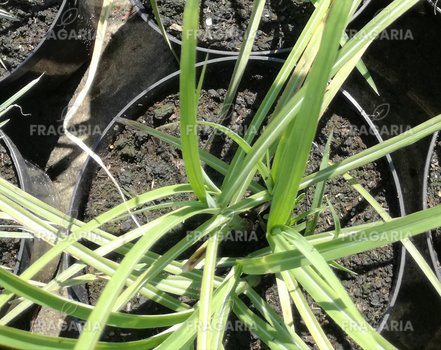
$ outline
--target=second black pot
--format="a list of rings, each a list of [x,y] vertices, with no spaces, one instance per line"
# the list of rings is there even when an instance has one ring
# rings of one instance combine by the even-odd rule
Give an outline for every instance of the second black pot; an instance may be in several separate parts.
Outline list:
[[[12,161],[18,182],[18,186],[24,191],[30,194],[40,200],[57,208],[58,202],[57,195],[53,185],[47,174],[33,164],[24,159],[15,145],[4,132],[0,130],[0,138],[8,153]],[[24,238],[20,240],[20,246],[16,259],[15,266],[12,271],[16,274],[22,273],[31,264],[44,254],[51,246],[41,239]],[[32,279],[45,283],[49,282],[55,275],[59,265],[59,259],[55,259],[46,266],[45,269],[36,274]],[[19,320],[15,321],[14,326],[22,328],[28,329],[31,315],[33,309]]]
[[[45,90],[52,89],[76,71],[84,64],[88,57],[94,41],[95,29],[102,1],[98,0],[64,0],[61,4],[56,17],[42,41],[24,61],[9,74],[0,80],[0,100],[17,91],[27,83],[43,74],[42,78],[38,86],[38,90],[34,89],[33,93],[41,93]]]

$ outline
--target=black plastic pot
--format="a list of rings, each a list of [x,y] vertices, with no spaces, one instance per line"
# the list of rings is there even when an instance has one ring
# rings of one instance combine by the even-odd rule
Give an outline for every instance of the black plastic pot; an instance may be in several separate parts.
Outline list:
[[[142,92],[125,106],[111,122],[100,137],[95,143],[93,149],[97,151],[100,145],[108,136],[114,132],[113,127],[115,126],[117,118],[124,117],[132,118],[137,116],[149,106],[152,102],[157,100],[158,97],[176,90],[176,80],[179,75],[179,71],[162,79]],[[97,165],[93,159],[88,158],[84,166],[73,193],[70,209],[70,215],[81,218],[90,188],[92,180],[97,170]],[[395,268],[394,275],[393,291],[391,295],[388,308],[378,328],[380,332],[386,327],[392,311],[395,306],[402,282],[406,256],[405,250],[401,246],[397,246],[398,250],[397,262],[398,266]],[[387,157],[386,161],[393,181],[391,184],[396,192],[398,200],[398,210],[401,215],[405,215],[403,197],[399,179],[391,158]],[[348,105],[361,117],[359,122],[372,128],[373,124],[369,117],[363,110],[354,98],[347,91],[342,91],[342,95],[346,98]],[[76,286],[69,289],[70,298],[85,303],[89,303],[88,292],[84,286]],[[208,62],[208,72],[211,66],[218,71],[224,67],[229,66],[231,70],[235,61],[235,57],[226,57],[212,60]],[[268,65],[268,61],[272,64],[282,64],[282,60],[258,56],[251,59],[252,65]],[[76,261],[70,256],[66,254],[64,260],[65,267],[69,266]],[[372,132],[376,138],[376,142],[382,142],[381,138],[376,131],[374,127]],[[201,63],[196,66],[200,67],[204,64]],[[210,75],[207,71],[206,77]]]
[[[399,260],[399,266],[396,272],[397,276],[394,289],[390,299],[388,310],[378,328],[380,332],[385,328],[391,315],[392,311],[396,304],[404,274],[406,262],[406,251],[402,245]],[[371,119],[358,102],[347,90],[340,90],[349,103],[362,118],[368,126],[378,143],[382,143],[384,141]],[[397,195],[399,205],[400,215],[405,216],[406,214],[403,194],[400,180],[391,156],[387,154],[386,160],[393,179],[394,185]]]
[[[390,59],[390,51],[383,52],[374,46],[374,57],[371,70],[381,94],[377,95],[367,88],[365,80],[355,73],[345,86],[358,101],[363,101],[363,108],[374,121],[375,127],[385,140],[404,132],[424,122],[436,113],[438,107],[434,107],[432,112],[423,110],[420,104],[415,103],[413,99],[407,98],[408,81],[413,79],[412,74],[406,78],[400,79],[411,65],[406,64],[396,69],[392,68],[400,65],[399,61]],[[399,293],[394,307],[391,311],[388,323],[384,331],[385,336],[396,346],[401,349],[413,349],[418,348],[424,344],[432,346],[441,326],[441,313],[432,310],[441,310],[441,301],[438,294],[409,254],[405,254],[404,270]],[[423,184],[425,180],[424,167],[430,140],[427,138],[414,144],[395,152],[391,155],[400,179],[406,213],[410,214],[424,209],[422,204],[423,192]],[[432,264],[433,246],[431,239],[427,239],[427,235],[422,234],[411,238],[413,242],[427,262]],[[384,79],[382,74],[387,74],[388,70],[381,66],[381,71],[376,64],[379,53],[392,62],[387,67],[392,72]],[[431,80],[427,78],[431,73],[421,70],[424,78],[416,77],[430,86]],[[425,97],[424,101],[431,101],[431,97],[428,90],[419,90],[419,94]],[[403,48],[403,43],[394,43]],[[382,42],[375,44],[383,48]],[[400,77],[398,79],[386,79],[391,77]],[[365,59],[368,65],[370,56]],[[411,58],[417,57],[418,53]]]
[[[132,4],[141,18],[154,30],[160,35],[162,35],[161,31],[156,23],[156,22],[150,8],[146,8],[140,0],[130,0]],[[237,51],[231,51],[212,49],[202,47],[198,46],[197,51],[202,54],[201,56],[203,59],[207,53],[211,56],[236,56],[240,53]],[[287,48],[282,48],[274,50],[258,51],[253,51],[252,55],[257,56],[280,55],[289,53],[292,49],[292,46]],[[354,15],[353,20],[355,20],[366,8],[372,0],[362,0],[362,4],[359,9]],[[166,34],[171,43],[175,44],[179,49],[182,44],[182,41],[170,34]]]
[[[126,105],[108,124],[99,137],[97,137],[91,148],[96,151],[105,138],[112,134],[112,129],[119,117],[128,116],[132,117],[138,115],[157,96],[165,93],[171,90],[175,82],[173,79],[177,79],[181,71],[177,71],[168,75],[141,92]],[[97,164],[92,158],[88,157],[83,167],[73,192],[69,212],[72,217],[79,218],[84,211],[84,204],[87,198],[93,176],[97,169]],[[229,70],[229,74],[231,74],[232,63],[236,61],[236,57],[224,57],[214,59],[208,61],[207,72],[214,65],[220,68],[224,68],[227,66]],[[88,294],[86,288],[80,285],[68,289],[70,297],[75,300],[85,303],[89,302]],[[284,62],[283,60],[261,56],[251,57],[251,60],[256,63],[268,64],[269,61],[280,64]],[[64,255],[64,265],[66,268],[76,261],[70,255]],[[205,63],[196,63],[196,67],[201,68]]]
[[[74,73],[87,59],[94,40],[96,22],[97,18],[96,14],[100,9],[100,0],[89,0],[85,1],[75,0],[63,0],[56,17],[45,37],[29,56],[7,76],[0,80],[0,97],[5,97],[16,91],[27,83],[43,74],[45,74],[38,85],[52,88]]]
[[[433,134],[427,154],[426,162],[424,170],[423,194],[422,203],[424,210],[428,207],[429,198],[428,197],[429,193],[428,192],[432,158],[433,158],[436,146],[436,144],[439,139],[439,131]],[[429,252],[432,264],[432,265],[439,280],[441,281],[441,267],[440,252],[437,252],[433,245],[433,241],[432,232],[427,232],[426,237],[428,246],[430,247]]]
[[[13,142],[0,129],[0,140],[4,145],[10,156],[14,166],[18,181],[18,185],[21,189],[52,206],[56,207],[58,202],[56,193],[52,183],[47,174],[31,163],[24,159]],[[20,245],[18,253],[16,257],[17,260],[13,269],[13,273],[18,274],[22,273],[26,268],[44,254],[51,246],[42,240],[36,240],[29,238],[20,239]],[[47,283],[54,277],[59,266],[60,258],[56,258],[49,263],[45,268],[34,276],[33,279],[40,282]],[[12,326],[19,328],[28,330],[35,311],[39,309],[35,305],[18,319],[13,321]],[[9,307],[5,307],[0,314],[6,313],[9,309],[14,307],[15,303],[11,303]]]
[[[51,181],[47,175],[40,169],[23,158],[14,143],[0,130],[0,138],[5,146],[13,162],[18,180],[19,186],[21,189],[39,199],[51,205],[56,206],[57,202],[57,198],[55,190]],[[16,274],[21,272],[29,266],[30,262],[42,255],[46,243],[39,241],[33,242],[33,239],[21,239],[20,248],[16,265],[13,271]],[[53,269],[52,276],[55,272]]]

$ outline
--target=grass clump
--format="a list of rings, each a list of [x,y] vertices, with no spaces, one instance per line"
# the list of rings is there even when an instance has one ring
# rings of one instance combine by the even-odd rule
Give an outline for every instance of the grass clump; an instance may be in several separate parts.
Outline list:
[[[409,238],[441,226],[441,206],[425,210],[400,218],[392,218],[352,176],[351,171],[416,142],[441,129],[441,116],[437,116],[405,133],[334,164],[329,163],[329,144],[325,150],[320,170],[305,177],[305,171],[319,120],[351,72],[355,69],[377,33],[382,31],[419,1],[415,0],[396,0],[378,14],[353,38],[346,40],[345,28],[361,1],[337,0],[314,1],[316,9],[258,109],[244,135],[233,134],[217,123],[205,124],[227,134],[240,146],[229,164],[199,147],[197,128],[201,123],[196,113],[204,76],[198,78],[195,69],[199,4],[197,0],[188,0],[185,7],[182,50],[180,60],[180,138],[125,118],[120,123],[155,137],[180,149],[189,183],[158,188],[132,198],[85,223],[74,219],[26,194],[0,179],[0,210],[17,221],[36,237],[48,241],[53,247],[18,277],[0,268],[0,283],[8,292],[0,296],[0,306],[6,305],[14,295],[21,297],[15,308],[0,320],[0,342],[17,348],[52,349],[114,349],[121,344],[100,342],[100,337],[106,326],[136,329],[163,329],[159,334],[123,344],[130,349],[222,349],[227,322],[232,314],[271,349],[309,349],[293,325],[292,305],[297,309],[316,346],[323,350],[333,346],[311,307],[311,299],[357,344],[363,349],[395,349],[393,345],[368,324],[331,267],[337,259],[384,246],[401,240],[440,295],[440,283]],[[87,321],[78,340],[34,335],[6,326],[34,303],[58,310]],[[382,221],[346,228],[339,223],[335,212],[323,197],[323,187],[334,177],[343,177],[381,215]],[[222,256],[218,247],[240,218],[249,212],[268,213],[260,217],[267,241],[266,247],[240,259]],[[156,201],[181,193],[193,195],[193,199],[184,203],[172,200],[169,212],[118,237],[102,230],[103,225],[143,206],[155,206]],[[60,297],[54,291],[72,284],[87,283],[98,277],[94,275],[74,276],[87,265],[109,280],[94,307]],[[62,251],[79,260],[46,285],[37,288],[32,282],[32,277]],[[203,218],[195,230],[160,255],[152,247],[182,222],[196,217]],[[139,293],[168,308],[171,312],[158,315],[138,315],[121,312],[127,303]],[[260,278],[271,274],[276,277],[281,312],[277,312],[256,291]],[[222,110],[220,121],[234,97],[250,54],[250,46],[244,43],[231,82],[226,105]],[[308,188],[315,189],[314,203],[308,214],[293,217],[302,191]],[[317,233],[315,216],[330,207],[336,222],[335,230]],[[223,176],[222,184],[215,186],[204,170],[203,164],[213,168]],[[262,1],[256,0],[253,19],[248,28],[257,28]],[[107,257],[109,253],[118,253],[122,259],[118,264]],[[84,238],[98,245],[94,250],[80,242]],[[92,72],[96,69],[100,52],[97,48],[93,61]],[[182,254],[193,249],[190,259],[181,259]],[[191,298],[195,303],[189,303],[179,297]]]

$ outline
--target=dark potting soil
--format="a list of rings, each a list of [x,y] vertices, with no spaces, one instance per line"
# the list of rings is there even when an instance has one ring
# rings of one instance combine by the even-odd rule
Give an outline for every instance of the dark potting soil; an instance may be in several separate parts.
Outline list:
[[[16,257],[18,253],[20,244],[20,239],[4,239],[0,238],[0,250],[1,258],[0,262],[1,266],[7,267],[11,269],[15,267],[16,263]],[[15,168],[11,158],[2,143],[0,143],[0,177],[8,181],[13,184],[17,185],[18,183],[17,176],[15,172]],[[10,225],[11,223],[7,221],[0,220],[0,225]],[[9,229],[2,229],[2,231],[6,231]]]
[[[114,136],[108,139],[100,153],[104,162],[116,178],[127,195],[132,196],[166,185],[186,182],[184,168],[180,152],[161,141],[134,130],[116,126]],[[341,264],[355,273],[336,271],[359,309],[373,326],[377,326],[386,310],[393,285],[394,250],[391,245],[383,248],[339,260]],[[366,144],[358,134],[359,129],[347,119],[331,113],[322,119],[307,169],[309,173],[317,170],[322,157],[321,153],[332,129],[334,139],[330,158],[335,162],[366,149]],[[330,181],[325,194],[339,214],[342,227],[352,226],[379,220],[378,216],[346,181],[338,178]],[[220,252],[221,256],[244,256],[267,245],[260,224],[263,218],[256,213],[242,218],[234,234],[221,245]],[[101,168],[93,179],[85,213],[86,221],[121,202],[120,197],[105,173]],[[371,164],[352,172],[353,176],[372,193],[385,209],[391,208],[394,204],[390,198],[395,195],[385,189],[391,183],[382,164]],[[238,93],[233,112],[223,123],[241,135],[260,103],[261,96],[253,90],[243,90]],[[179,121],[179,106],[178,95],[170,95],[150,107],[137,121],[156,127]],[[225,346],[229,349],[258,349],[267,348],[244,327],[238,330],[238,321],[232,316],[225,339]],[[198,117],[207,121],[215,121],[221,109],[225,93],[224,89],[202,91]],[[236,148],[233,143],[217,133],[213,143],[207,146],[211,129],[200,128],[201,145],[226,161],[230,160]],[[343,332],[310,300],[316,314],[333,343],[344,348],[355,348],[354,344],[344,336]],[[185,236],[188,231],[197,226],[199,218],[186,223],[167,235],[166,242],[161,242],[152,249],[160,254]],[[264,276],[257,290],[276,310],[280,310],[274,276]],[[165,311],[161,307],[143,297],[133,298],[128,311],[152,314]],[[130,217],[104,225],[103,229],[119,236],[135,227]],[[126,340],[153,334],[111,329],[105,337],[112,340],[122,339]],[[320,218],[317,230],[321,232],[334,229],[331,213],[327,210]],[[106,283],[103,279],[88,286],[91,303],[95,303]],[[143,224],[165,213],[165,209],[136,216],[139,222]],[[312,201],[313,189],[307,191],[297,210],[303,211],[308,210]],[[297,327],[307,343],[313,345],[304,325],[300,321]],[[177,127],[168,127],[168,131],[178,137]],[[216,177],[206,169],[217,184],[222,178]],[[187,195],[180,195],[177,199],[188,200]],[[183,298],[184,302],[189,302],[189,298]],[[180,258],[188,258],[189,254]]]
[[[47,33],[56,16],[62,0],[30,0],[26,1],[20,0],[8,0],[0,3],[0,8],[7,11],[18,19],[14,21],[6,19],[0,19],[0,78],[7,75],[25,60],[42,40]]]
[[[440,166],[441,158],[441,140],[438,138],[430,165],[430,169],[428,181],[428,185],[427,204],[429,208],[437,206],[441,204],[441,164]],[[441,228],[436,229],[438,230],[434,230],[432,236],[435,249],[439,258],[438,261],[440,269],[441,267]]]
[[[252,0],[237,1],[233,0],[220,0],[216,1],[204,0],[201,4],[200,30],[198,37],[200,47],[229,51],[238,51],[242,43],[251,15],[253,4]],[[266,3],[253,49],[257,51],[264,51],[292,47],[306,24],[312,12],[313,6],[309,1],[295,0],[271,0]],[[183,16],[185,0],[158,0],[159,12],[165,28],[173,36],[182,39]],[[149,0],[143,0],[144,4],[149,7]]]

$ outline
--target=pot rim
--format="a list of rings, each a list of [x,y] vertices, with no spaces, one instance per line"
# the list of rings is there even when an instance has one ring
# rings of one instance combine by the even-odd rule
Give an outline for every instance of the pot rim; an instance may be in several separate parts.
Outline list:
[[[94,32],[97,20],[90,5],[90,1],[72,0],[62,0],[55,17],[45,34],[36,47],[27,56],[22,62],[9,73],[0,78],[0,92],[4,92],[17,89],[23,86],[31,80],[36,78],[41,75],[43,80],[39,82],[40,89],[36,90],[37,94],[52,88],[56,84],[72,74],[80,68],[86,61],[89,55],[91,47],[90,43],[94,40]],[[72,38],[66,39],[59,34],[63,32],[75,34],[75,39]],[[86,38],[83,37],[83,32],[87,32]],[[71,13],[73,17],[65,16]]]
[[[21,189],[27,192],[29,190],[28,185],[29,181],[31,180],[27,174],[25,161],[21,154],[15,145],[7,135],[0,129],[0,138],[5,146],[6,150],[11,158],[18,181],[18,184]],[[25,259],[29,260],[31,258],[28,256],[26,257],[24,256],[30,253],[26,248],[26,238],[22,238],[20,241],[20,245],[19,250],[16,257],[16,262],[12,272],[17,275],[21,267],[21,262]]]
[[[19,78],[23,74],[21,71],[31,64],[34,59],[34,57],[41,48],[44,43],[49,35],[54,29],[57,23],[63,14],[68,3],[76,0],[63,0],[59,8],[56,16],[46,33],[42,39],[29,55],[16,67],[8,74],[3,77],[0,81],[0,84],[6,84]]]
[[[162,35],[161,31],[156,22],[144,5],[142,4],[140,0],[130,0],[130,1],[138,14],[151,28],[159,34]],[[196,50],[203,53],[208,54],[222,56],[232,56],[236,57],[239,55],[239,51],[230,51],[218,49],[211,49],[199,46],[197,46]],[[259,50],[255,51],[253,50],[251,54],[255,56],[279,55],[288,53],[293,49],[292,45],[291,47],[275,49],[271,50]],[[362,0],[362,3],[352,18],[349,23],[355,20],[365,10],[372,0]],[[169,33],[166,33],[169,40],[173,43],[179,46],[182,46],[182,41],[177,38]]]
[[[437,142],[440,136],[440,132],[435,132],[432,137],[428,150],[425,164],[424,169],[423,182],[422,199],[423,209],[428,209],[428,192],[430,171],[430,167],[431,163],[435,150]],[[426,233],[426,239],[433,268],[437,277],[441,282],[441,269],[439,264],[441,263],[441,258],[435,250],[433,245],[432,234],[433,230]]]
[[[0,128],[0,139],[3,143],[13,163],[14,169],[17,176],[18,182],[19,187],[24,191],[29,193],[31,190],[30,183],[31,185],[32,179],[28,172],[28,166],[25,160],[16,146],[8,136]],[[17,274],[23,269],[22,262],[30,262],[30,250],[28,248],[26,243],[28,239],[23,237],[20,241],[20,246],[19,251],[16,257],[16,263],[12,273]]]
[[[399,245],[401,250],[399,259],[400,261],[398,271],[396,271],[397,276],[395,282],[396,283],[391,294],[388,307],[377,329],[380,333],[384,329],[392,313],[394,307],[398,298],[404,276],[407,252],[403,245]],[[361,106],[358,102],[347,90],[341,89],[342,94],[355,109],[358,114],[362,117],[373,133],[379,145],[384,142],[384,141],[369,115]],[[395,188],[397,192],[398,204],[400,212],[400,216],[405,216],[406,214],[403,192],[402,191],[401,183],[392,158],[389,153],[385,158],[390,172],[391,172]]]

